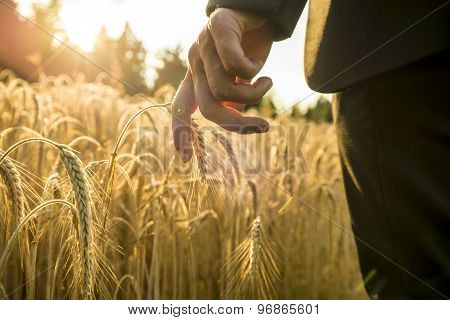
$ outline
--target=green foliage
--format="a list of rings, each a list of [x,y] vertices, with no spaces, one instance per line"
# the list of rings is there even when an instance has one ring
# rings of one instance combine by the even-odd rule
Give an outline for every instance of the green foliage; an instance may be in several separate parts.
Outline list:
[[[155,92],[159,89],[167,85],[177,88],[183,79],[187,71],[187,67],[186,63],[180,56],[182,48],[178,46],[173,50],[169,49],[165,49],[159,53],[159,58],[162,63],[162,67],[156,69],[156,78],[154,84],[153,91]]]
[[[296,103],[290,107],[291,111],[290,117],[297,119],[305,117],[301,111],[301,107],[300,103]]]
[[[118,84],[115,78],[126,84],[121,86],[126,93],[131,94],[136,94],[137,92],[148,93],[148,88],[145,81],[146,63],[146,50],[141,41],[137,39],[127,22],[121,35],[118,39],[113,39],[108,36],[105,26],[98,33],[93,51],[85,54],[97,64],[101,69],[85,61],[81,57],[65,47],[61,45],[51,37],[46,37],[36,50],[39,54],[40,58],[40,64],[46,67],[43,69],[51,74],[65,73],[72,74],[81,72],[85,74],[88,80],[92,81],[104,70],[111,75],[108,79],[111,85]],[[60,14],[61,0],[52,0],[46,4],[38,3],[33,4],[33,19],[38,26],[66,42],[71,42],[64,33],[61,27]],[[77,46],[71,44],[72,48]]]
[[[96,38],[92,54],[91,55],[93,60],[99,65],[103,68],[109,71],[112,71],[114,63],[113,59],[111,57],[111,53],[115,51],[116,46],[115,41],[108,36],[106,28],[103,26],[100,30]]]
[[[247,109],[256,109],[262,116],[270,118],[273,118],[277,116],[277,108],[275,103],[271,94],[267,94],[258,102],[254,104],[248,105],[247,104]]]
[[[56,36],[61,39],[65,40],[66,36],[63,31],[61,27],[61,21],[59,15],[61,7],[61,3],[60,0],[50,0],[47,4],[35,2],[32,6],[33,10],[33,18],[34,22],[42,28],[51,34]],[[59,45],[59,43],[54,41],[51,37],[46,37],[47,42],[45,45],[48,50],[55,45]]]
[[[133,88],[125,87],[125,91],[129,94],[135,94],[135,91],[142,92],[146,92],[148,88],[145,82],[146,56],[147,52],[141,41],[136,38],[128,23],[127,23],[122,34],[116,42],[116,52],[117,60],[121,73],[121,80],[125,82],[129,86]]]
[[[317,123],[328,122],[326,123],[331,123],[332,121],[332,113],[331,102],[324,97],[322,96],[317,100],[316,104],[308,109],[304,116],[305,119],[309,121],[313,121]]]
[[[289,108],[291,111],[289,115],[290,117],[298,119],[303,118],[306,120],[311,121],[318,123],[324,123],[322,122],[331,123],[332,121],[332,114],[331,103],[325,97],[321,96],[312,107],[311,105],[306,112],[302,112],[302,109],[300,103],[296,103]],[[256,109],[263,116],[269,118],[273,118],[277,116],[278,112],[278,108],[275,103],[271,94],[266,94],[258,103],[251,105],[246,106],[249,109]]]
[[[132,95],[139,92],[148,93],[148,88],[145,80],[146,64],[146,57],[147,53],[141,41],[137,39],[128,23],[127,22],[120,37],[117,39],[110,38],[105,27],[101,28],[97,36],[93,50],[89,55],[96,64],[100,66],[110,74],[119,79],[127,85],[121,85],[121,88],[128,94]],[[90,71],[91,78],[95,78],[99,70]],[[109,78],[111,85],[118,85],[115,79]]]

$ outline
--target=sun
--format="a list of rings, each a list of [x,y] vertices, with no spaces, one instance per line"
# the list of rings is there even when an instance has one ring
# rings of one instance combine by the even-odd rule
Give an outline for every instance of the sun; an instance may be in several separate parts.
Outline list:
[[[76,1],[67,2],[61,9],[60,15],[62,23],[62,26],[70,41],[84,51],[88,52],[92,50],[94,46],[96,37],[102,26],[105,26],[108,32],[119,30],[123,27],[125,21],[119,17],[117,13],[118,9],[114,2],[108,1],[93,1],[80,0]]]

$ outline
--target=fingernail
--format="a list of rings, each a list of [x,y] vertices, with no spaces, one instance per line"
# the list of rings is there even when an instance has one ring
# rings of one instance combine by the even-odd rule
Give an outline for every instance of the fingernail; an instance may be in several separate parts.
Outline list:
[[[186,150],[180,150],[179,153],[180,157],[182,161],[182,162],[187,163],[191,159],[191,155],[192,156],[190,151]]]
[[[180,158],[183,163],[185,163],[189,161],[188,157],[184,152],[180,151],[179,154]]]
[[[268,91],[272,88],[273,84],[272,80],[270,80],[266,87],[266,91]]]
[[[266,120],[264,124],[263,122],[262,124],[258,126],[257,131],[257,133],[265,133],[269,131],[270,125]]]
[[[270,127],[270,124],[265,120],[261,118],[254,118],[252,119],[251,120],[251,125],[250,123],[244,127],[241,131],[242,134],[267,133]]]

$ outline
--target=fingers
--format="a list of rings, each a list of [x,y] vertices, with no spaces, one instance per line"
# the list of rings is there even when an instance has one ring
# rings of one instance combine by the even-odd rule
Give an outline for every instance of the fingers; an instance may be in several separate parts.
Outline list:
[[[235,20],[226,18],[221,15],[213,15],[210,20],[208,28],[211,33],[219,57],[227,73],[237,76],[244,79],[251,79],[255,77],[262,68],[265,62],[257,60],[251,60],[245,56],[245,54],[241,44],[242,38],[242,26]]]
[[[198,53],[198,48],[194,45],[191,49],[189,56],[189,61],[191,66],[196,98],[201,112],[205,118],[217,124],[227,130],[244,134],[255,133],[260,133],[267,132],[269,128],[268,122],[261,118],[255,117],[244,117],[238,110],[224,106],[220,101],[215,98],[210,89],[202,61]]]
[[[192,129],[192,116],[197,106],[197,101],[201,106],[201,112],[207,119],[219,125],[228,130],[241,133],[258,133],[267,132],[269,128],[269,124],[264,119],[256,117],[244,117],[241,113],[245,105],[241,103],[225,102],[221,102],[212,94],[199,52],[198,47],[194,44],[189,53],[190,67],[178,89],[172,104],[172,129],[175,148],[183,161],[186,162],[191,159],[193,153],[191,135]],[[239,80],[238,86],[255,86],[259,79],[252,85],[248,84],[241,80]],[[232,80],[229,75],[226,74],[229,80]]]
[[[191,73],[189,69],[184,79],[178,89],[172,104],[172,129],[174,145],[183,162],[187,162],[191,159],[193,151],[192,149],[191,132],[191,117],[193,112],[195,111],[196,105],[193,81]]]
[[[272,86],[272,82],[270,78],[266,77],[262,77],[258,79],[252,84],[244,82],[235,83],[235,76],[227,72],[222,63],[217,52],[210,32],[205,28],[199,37],[199,50],[201,58],[203,61],[205,71],[209,86],[215,98],[220,101],[226,101],[237,102],[245,104],[250,104],[255,103],[261,99],[264,95]]]

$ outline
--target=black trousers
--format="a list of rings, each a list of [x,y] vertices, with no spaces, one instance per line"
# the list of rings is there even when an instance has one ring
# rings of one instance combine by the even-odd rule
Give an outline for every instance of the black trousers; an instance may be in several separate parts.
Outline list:
[[[383,299],[440,299],[450,297],[450,55],[448,50],[370,79],[335,95],[333,110],[337,131],[345,188],[363,276],[366,280],[366,290],[370,295]]]

